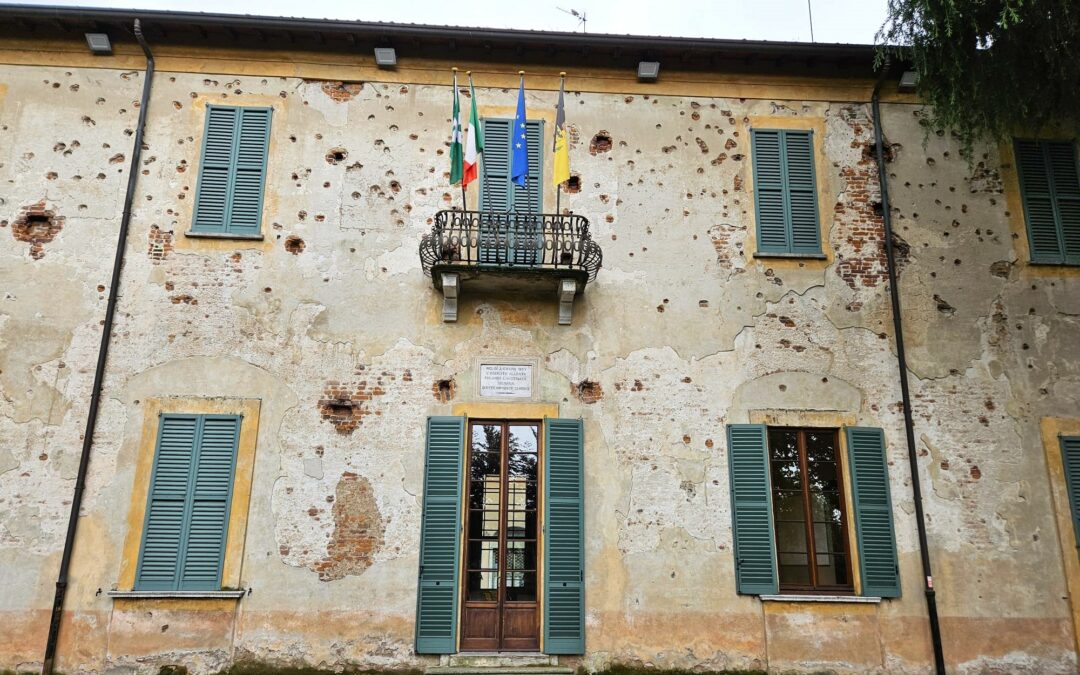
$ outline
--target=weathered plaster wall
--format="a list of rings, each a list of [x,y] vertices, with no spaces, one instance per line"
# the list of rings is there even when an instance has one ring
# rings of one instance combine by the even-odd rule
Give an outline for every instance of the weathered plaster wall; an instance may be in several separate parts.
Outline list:
[[[557,327],[555,299],[463,296],[458,324],[441,323],[441,299],[421,272],[416,246],[436,211],[459,202],[445,178],[448,87],[162,72],[155,83],[116,326],[62,635],[60,670],[153,669],[172,662],[206,673],[240,657],[282,663],[385,667],[424,664],[412,653],[424,418],[473,399],[476,355],[539,358],[541,399],[587,422],[587,668],[624,661],[680,667],[927,672],[930,655],[883,260],[868,105],[847,103],[570,92],[572,168],[582,187],[562,205],[588,217],[605,255],[604,269],[576,306],[573,327]],[[1039,417],[1072,415],[1077,401],[1076,276],[1027,268],[1015,251],[1018,207],[1007,195],[1015,179],[992,153],[972,180],[948,137],[924,139],[914,105],[888,105],[884,117],[893,157],[890,165],[921,458],[948,658],[956,671],[1074,672],[1073,628],[1039,432]],[[0,98],[2,132],[0,310],[0,565],[5,572],[0,668],[39,661],[89,392],[126,164],[135,112],[138,73],[8,65]],[[735,595],[724,426],[764,414],[830,416],[886,428],[905,597],[874,606],[768,604]],[[145,400],[152,397],[225,397],[263,400],[240,582],[252,592],[237,603],[111,600],[104,592],[118,585]],[[275,108],[262,242],[188,239],[205,105],[210,102]],[[755,259],[750,126],[813,128],[827,261]],[[11,224],[42,199],[64,225],[18,237]],[[527,97],[531,116],[550,115],[554,93],[536,90]],[[512,105],[513,91],[478,88],[482,105]]]

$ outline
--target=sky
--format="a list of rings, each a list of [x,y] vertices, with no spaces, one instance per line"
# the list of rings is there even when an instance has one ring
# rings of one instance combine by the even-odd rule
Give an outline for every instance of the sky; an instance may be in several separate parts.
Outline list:
[[[587,32],[604,33],[811,42],[810,15],[812,11],[814,41],[830,43],[871,43],[886,14],[886,0],[808,0],[784,0],[461,0],[257,0],[22,0],[22,4],[202,11],[226,13],[360,20],[561,31],[582,30],[577,18],[562,10],[574,10],[585,15]]]

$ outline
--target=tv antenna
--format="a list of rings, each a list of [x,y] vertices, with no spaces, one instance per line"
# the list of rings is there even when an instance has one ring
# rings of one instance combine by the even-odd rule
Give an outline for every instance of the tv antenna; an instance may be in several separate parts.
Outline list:
[[[578,10],[572,9],[567,10],[560,7],[556,7],[557,9],[578,19],[578,26],[582,27],[582,32],[586,33],[586,25],[587,19],[585,11],[579,12]]]

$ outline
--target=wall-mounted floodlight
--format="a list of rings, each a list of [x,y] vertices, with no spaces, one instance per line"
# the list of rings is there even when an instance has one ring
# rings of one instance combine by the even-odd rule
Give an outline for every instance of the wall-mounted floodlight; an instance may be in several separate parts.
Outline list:
[[[639,80],[648,81],[654,81],[658,79],[659,70],[660,66],[659,62],[651,61],[642,61],[638,63],[637,75]]]
[[[919,82],[919,76],[917,72],[913,71],[904,71],[901,76],[898,85],[898,90],[902,92],[911,92],[915,91]]]
[[[108,55],[112,54],[112,49],[111,42],[107,34],[103,33],[86,33],[85,37],[88,47],[92,54],[99,55]]]
[[[397,64],[396,53],[394,48],[385,47],[381,48],[377,47],[374,51],[376,65],[381,68],[394,68]]]

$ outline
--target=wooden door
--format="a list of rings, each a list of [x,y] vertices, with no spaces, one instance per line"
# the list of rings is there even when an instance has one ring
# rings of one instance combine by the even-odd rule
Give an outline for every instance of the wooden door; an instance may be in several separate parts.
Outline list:
[[[473,421],[469,428],[468,506],[466,514],[466,540],[464,561],[461,648],[468,651],[535,651],[539,649],[539,617],[537,597],[537,533],[539,496],[540,424],[535,422]]]

